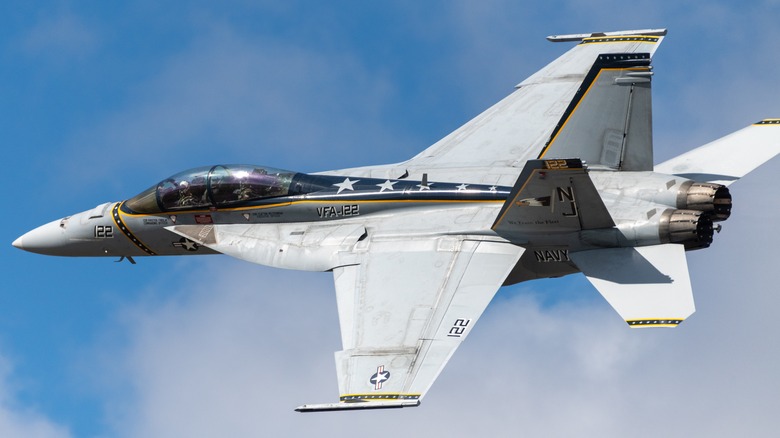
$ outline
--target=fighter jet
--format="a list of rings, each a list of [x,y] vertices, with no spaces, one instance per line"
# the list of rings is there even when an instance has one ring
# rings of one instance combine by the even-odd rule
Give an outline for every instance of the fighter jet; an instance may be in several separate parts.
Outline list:
[[[143,256],[225,254],[253,263],[296,270],[333,272],[343,349],[335,353],[340,395],[339,402],[299,406],[301,412],[417,406],[459,345],[465,340],[500,286],[582,272],[631,328],[675,327],[695,311],[685,252],[708,247],[733,208],[728,186],[780,152],[780,119],[763,119],[737,132],[659,164],[653,161],[651,107],[652,57],[666,34],[665,29],[550,36],[549,41],[576,43],[570,50],[516,86],[510,95],[410,160],[398,163],[308,174],[255,165],[211,165],[178,173],[121,202],[110,202],[41,226],[19,237],[12,245],[29,252],[61,256],[106,256],[131,261]]]

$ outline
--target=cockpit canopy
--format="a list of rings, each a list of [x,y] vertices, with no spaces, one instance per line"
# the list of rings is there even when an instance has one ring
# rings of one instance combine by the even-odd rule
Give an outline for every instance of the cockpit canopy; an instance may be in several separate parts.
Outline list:
[[[195,168],[172,176],[151,187],[138,195],[128,200],[124,205],[134,212],[147,214],[216,207],[225,207],[259,199],[283,196],[288,194],[292,180],[297,173],[268,167],[247,165],[218,165],[214,166]]]

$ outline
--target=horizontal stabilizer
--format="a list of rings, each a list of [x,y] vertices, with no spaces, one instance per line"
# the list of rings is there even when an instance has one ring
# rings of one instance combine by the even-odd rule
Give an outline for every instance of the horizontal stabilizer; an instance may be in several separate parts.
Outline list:
[[[754,124],[655,166],[655,172],[680,176],[699,182],[706,182],[729,185],[780,153],[780,119],[766,119]]]
[[[294,411],[301,412],[321,412],[345,410],[385,409],[409,407],[415,407],[420,405],[419,400],[400,400],[396,401],[372,401],[350,402],[345,402],[318,404],[307,404],[297,407]]]
[[[628,324],[633,327],[674,327],[693,313],[695,309],[685,253],[684,246],[677,244],[666,244],[653,246],[632,248],[608,248],[571,253],[570,257],[593,285]]]

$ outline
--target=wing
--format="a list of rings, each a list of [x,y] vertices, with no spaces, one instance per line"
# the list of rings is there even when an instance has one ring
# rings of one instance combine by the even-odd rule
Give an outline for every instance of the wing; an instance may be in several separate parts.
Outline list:
[[[433,234],[418,231],[413,222],[406,234],[395,232],[366,238],[366,228],[358,223],[306,225],[290,223],[261,226],[251,224],[183,225],[168,227],[171,231],[212,249],[240,259],[260,264],[316,271],[332,270],[334,274],[343,350],[336,353],[340,398],[338,403],[300,406],[299,411],[310,411],[398,407],[417,405],[457,347],[469,333],[484,310],[520,258],[524,250],[497,237]],[[487,212],[487,217],[478,220],[489,224],[494,213]],[[426,217],[428,226],[436,221],[433,213]],[[451,221],[451,215],[442,213],[441,217]]]
[[[700,182],[711,182],[728,186],[773,157],[780,153],[780,119],[766,119],[726,136],[655,166],[655,172],[677,175]]]
[[[523,252],[522,248],[506,243],[455,237],[371,240],[369,250],[362,255],[359,264],[333,269],[334,275],[343,347],[336,355],[340,397],[340,403],[304,405],[296,409],[301,412],[343,409],[357,409],[417,406],[456,349],[473,328],[476,322]]]
[[[653,246],[632,248],[610,248],[584,251],[570,254],[571,259],[608,302],[631,327],[674,327],[695,311],[684,246],[679,244],[665,244]]]
[[[553,135],[561,131],[561,144],[566,133],[560,129],[573,113],[572,104],[586,78],[593,70],[602,54],[645,54],[650,58],[667,32],[663,29],[650,30],[550,37],[550,41],[579,41],[579,44],[518,85],[514,92],[470,121],[408,161],[392,165],[340,170],[326,173],[333,173],[386,178],[398,178],[405,174],[414,179],[422,179],[422,173],[428,173],[431,180],[512,185],[526,161],[540,156],[553,139]],[[602,116],[584,110],[578,121],[586,123]],[[613,110],[616,115],[625,108]]]

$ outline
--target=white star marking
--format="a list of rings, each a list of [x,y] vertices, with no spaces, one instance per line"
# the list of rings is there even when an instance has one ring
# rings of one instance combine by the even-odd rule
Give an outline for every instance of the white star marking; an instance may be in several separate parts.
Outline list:
[[[339,187],[337,194],[339,194],[344,190],[350,190],[354,191],[353,184],[354,184],[360,181],[361,180],[356,180],[352,181],[348,178],[347,178],[341,183],[337,183],[332,185]]]
[[[497,186],[491,186],[490,188],[489,186],[489,191],[492,192],[496,192],[497,190]]]
[[[388,180],[387,181],[381,184],[376,184],[376,186],[381,188],[380,193],[385,191],[386,190],[394,191],[393,185],[397,183],[399,181],[390,182],[392,181]]]
[[[427,185],[423,185],[421,184],[416,186],[420,188],[420,191],[426,190],[430,190],[430,186],[434,184],[432,183],[427,183]]]
[[[196,243],[192,241],[188,240],[185,240],[182,244],[183,246],[186,250],[191,251],[195,250],[197,247]]]
[[[457,187],[458,191],[465,191],[468,185],[464,183],[458,186]]]

